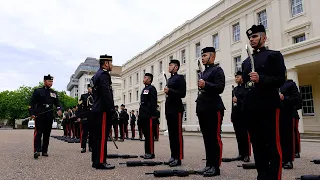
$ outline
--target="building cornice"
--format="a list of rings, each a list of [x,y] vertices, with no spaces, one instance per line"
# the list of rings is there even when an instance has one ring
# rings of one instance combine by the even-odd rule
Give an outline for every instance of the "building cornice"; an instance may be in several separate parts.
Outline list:
[[[285,47],[281,49],[280,50],[280,51],[284,56],[293,54],[309,49],[315,48],[320,46],[320,37],[317,37],[315,38],[298,43]]]

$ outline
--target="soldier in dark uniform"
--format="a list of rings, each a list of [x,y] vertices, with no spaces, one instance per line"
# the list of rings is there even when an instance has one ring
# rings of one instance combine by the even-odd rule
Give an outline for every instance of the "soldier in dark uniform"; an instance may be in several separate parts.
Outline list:
[[[178,71],[180,67],[180,62],[174,59],[169,62],[169,72],[172,76],[168,79],[167,86],[163,89],[166,94],[165,111],[167,122],[169,137],[171,153],[171,157],[168,162],[170,167],[180,166],[184,155],[183,150],[183,146],[182,123],[182,117],[184,109],[182,102],[182,98],[186,97],[186,82],[183,75],[178,75]]]
[[[146,73],[144,77],[143,82],[145,84],[145,88],[142,91],[140,101],[139,115],[139,119],[141,122],[143,133],[145,136],[145,155],[140,156],[145,159],[151,159],[155,158],[154,149],[153,125],[153,121],[156,117],[157,103],[157,92],[156,88],[152,85],[151,84],[153,80],[153,75],[149,73]]]
[[[266,36],[264,25],[253,25],[246,33],[250,41],[250,45],[254,50],[253,54],[254,64],[252,64],[249,56],[242,64],[243,76],[244,84],[248,91],[245,96],[243,104],[243,111],[247,121],[250,138],[252,143],[255,162],[258,174],[257,180],[271,179],[274,180],[281,179],[282,173],[282,157],[279,132],[280,97],[279,96],[278,90],[285,81],[285,74],[286,68],[282,54],[278,51],[267,50],[265,46]],[[253,68],[256,71],[252,72]]]
[[[120,138],[119,142],[123,142],[125,137],[125,122],[127,117],[126,115],[127,113],[123,110],[125,109],[125,105],[123,103],[121,106],[120,119],[119,124],[120,134]]]
[[[117,142],[118,139],[118,128],[120,120],[120,114],[118,110],[118,106],[117,104],[114,108],[114,111],[112,120],[112,124],[114,132],[114,137]],[[110,138],[112,138],[112,127],[110,130]]]
[[[131,139],[135,139],[135,127],[136,117],[134,113],[134,110],[132,110],[130,114],[130,124],[132,135]]]
[[[153,119],[153,131],[154,139],[155,141],[159,141],[159,132],[160,116],[159,105],[157,105],[157,114],[155,119]]]
[[[86,147],[89,131],[91,128],[90,129],[90,124],[92,124],[92,113],[91,113],[93,102],[93,98],[92,89],[89,83],[87,86],[88,93],[84,94],[81,95],[79,102],[80,107],[79,109],[80,113],[81,125],[81,136],[80,134],[81,148],[82,148],[81,153],[85,153],[86,151]],[[92,151],[92,142],[91,135],[89,135],[90,139],[89,140],[89,151]]]
[[[47,152],[48,152],[49,139],[52,127],[53,119],[54,119],[53,112],[53,105],[55,105],[58,110],[58,116],[62,115],[62,107],[58,99],[58,95],[55,91],[51,89],[53,82],[53,78],[50,74],[44,77],[44,86],[40,88],[35,89],[32,95],[30,104],[29,108],[29,112],[31,116],[35,121],[34,138],[34,158],[36,159],[40,156],[40,152],[42,152],[42,156],[48,156]],[[41,145],[41,140],[43,137],[42,146]]]
[[[91,85],[92,83],[94,101],[92,109],[93,117],[93,126],[94,132],[93,130],[92,159],[93,162],[92,167],[98,169],[113,169],[116,167],[106,163],[107,149],[107,141],[108,137],[112,124],[112,112],[114,105],[112,86],[110,71],[112,71],[112,56],[105,55],[101,55],[99,61],[100,65],[100,69],[96,73],[91,80]]]
[[[206,155],[206,167],[202,170],[203,176],[208,177],[220,175],[220,170],[222,154],[221,127],[225,108],[220,96],[223,92],[225,87],[225,77],[224,72],[222,68],[214,64],[215,58],[215,49],[212,47],[207,47],[202,49],[201,53],[202,55],[202,62],[205,66],[205,70],[201,73],[201,77],[198,82],[198,88],[200,89],[200,93],[196,101],[196,111],[199,121],[200,128],[202,133],[205,147]]]
[[[129,136],[128,129],[129,119],[129,115],[126,108],[125,110],[124,108],[125,113],[124,124],[124,130],[126,139],[127,139],[129,138],[128,134]]]
[[[293,167],[294,155],[295,151],[294,142],[295,138],[294,137],[294,128],[295,120],[293,117],[293,112],[296,111],[295,106],[297,106],[302,100],[295,82],[293,80],[287,79],[284,84],[280,87],[280,97],[282,105],[281,109],[280,110],[280,138],[282,153],[283,168],[286,169],[292,169]]]
[[[233,89],[232,94],[232,106],[231,121],[232,121],[235,132],[238,145],[239,156],[234,159],[237,160],[241,160],[245,162],[249,162],[250,161],[251,149],[251,145],[247,128],[245,119],[244,119],[242,111],[243,100],[245,95],[246,90],[244,86],[242,76],[242,72],[238,71],[235,75],[235,80],[238,85],[238,86]]]

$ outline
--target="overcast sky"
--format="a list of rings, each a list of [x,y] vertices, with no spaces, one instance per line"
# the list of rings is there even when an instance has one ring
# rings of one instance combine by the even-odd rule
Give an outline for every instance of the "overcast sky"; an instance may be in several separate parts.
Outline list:
[[[141,0],[31,0],[0,0],[0,91],[7,90],[13,90],[23,85],[32,86],[37,85],[39,81],[43,81],[43,76],[49,73],[55,77],[53,87],[58,90],[65,90],[70,77],[80,63],[84,61],[86,57],[93,57],[98,58],[100,54],[109,54],[113,56],[114,64],[121,65],[139,53],[152,45],[158,40],[186,21],[191,19],[211,6],[219,0],[163,0],[159,1]]]

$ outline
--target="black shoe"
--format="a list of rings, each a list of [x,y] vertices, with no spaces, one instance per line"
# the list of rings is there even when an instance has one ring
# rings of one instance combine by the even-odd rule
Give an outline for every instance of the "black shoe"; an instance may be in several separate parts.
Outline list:
[[[170,163],[169,164],[170,168],[171,167],[181,166],[181,160],[176,159]]]
[[[42,152],[42,156],[48,157],[48,153],[44,152]]]
[[[154,159],[155,157],[155,155],[153,154],[144,154],[146,155],[142,155],[139,157],[146,159]]]
[[[92,168],[96,168],[97,164],[93,163],[92,164]]]
[[[245,156],[243,159],[244,162],[250,162],[250,157],[249,156]]]
[[[90,146],[89,148],[89,152],[92,152],[92,148]]]
[[[216,176],[220,175],[220,169],[218,168],[212,167],[211,166],[208,170],[203,173],[204,178],[205,177],[209,177]]]
[[[290,162],[287,162],[283,164],[283,168],[286,169],[293,169],[293,164],[290,160]]]
[[[168,165],[175,160],[175,159],[171,157],[168,161],[163,164]]]
[[[296,153],[295,156],[295,158],[300,158],[300,154],[298,153]]]
[[[206,166],[204,169],[197,171],[199,174],[203,174],[205,172],[212,167]]]
[[[98,164],[94,167],[97,169],[106,169],[104,170],[114,169],[115,167],[115,166],[105,163],[101,164]]]
[[[34,155],[34,159],[39,159],[37,158],[41,155],[40,154],[39,152],[35,152]]]
[[[86,148],[82,148],[81,153],[85,153],[86,152]]]

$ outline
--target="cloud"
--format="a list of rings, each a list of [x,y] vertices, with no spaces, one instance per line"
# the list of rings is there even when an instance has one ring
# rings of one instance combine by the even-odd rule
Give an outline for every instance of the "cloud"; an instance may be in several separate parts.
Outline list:
[[[140,0],[134,1],[124,0],[120,1],[114,0],[94,0],[90,1],[80,0],[30,0],[26,1],[22,0],[0,1],[0,20],[1,24],[0,35],[0,79],[5,82],[1,85],[0,91],[7,89],[15,89],[22,85],[37,85],[42,79],[44,75],[49,73],[55,76],[54,87],[59,90],[65,90],[70,77],[80,63],[84,61],[86,57],[97,57],[101,54],[111,54],[114,58],[114,64],[121,65],[131,58],[149,47],[175,28],[197,15],[217,2],[217,0],[202,0],[201,2],[193,0],[170,0],[154,1]]]

